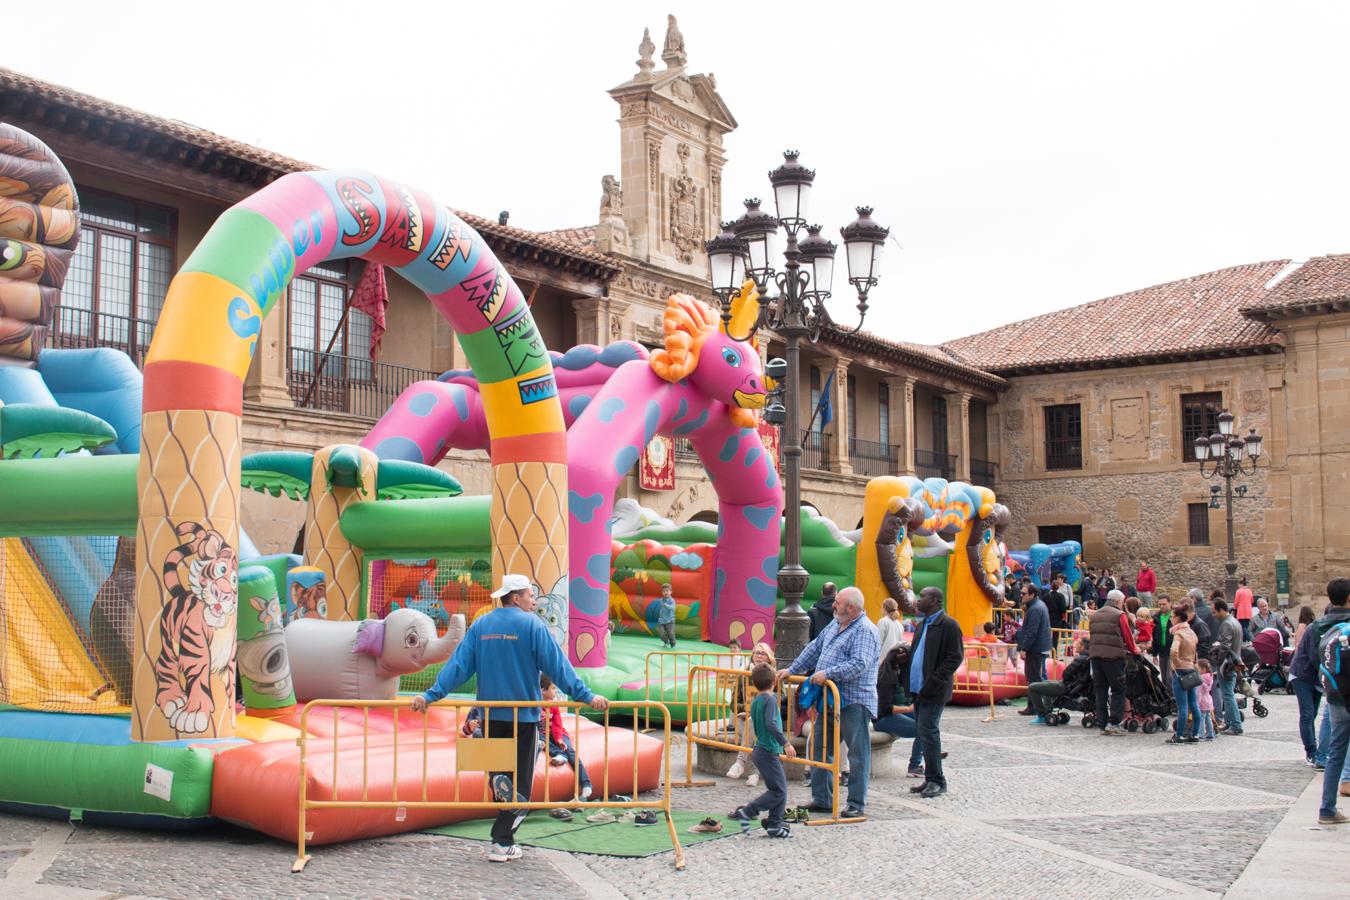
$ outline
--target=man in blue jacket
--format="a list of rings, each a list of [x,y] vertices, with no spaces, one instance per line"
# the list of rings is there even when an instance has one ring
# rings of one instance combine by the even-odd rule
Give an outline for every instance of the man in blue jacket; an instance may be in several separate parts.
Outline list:
[[[608,699],[592,693],[577,674],[539,616],[534,613],[535,594],[527,577],[508,573],[493,596],[502,606],[476,619],[430,689],[412,698],[412,708],[420,713],[477,674],[477,699],[483,701],[541,701],[539,676],[542,671],[571,699],[590,704],[595,710],[607,709]],[[499,802],[530,798],[538,748],[539,707],[523,708],[487,708],[487,737],[516,737],[516,768],[519,784],[513,786],[510,772],[489,773],[494,797]],[[500,810],[491,830],[492,844],[488,859],[496,863],[520,859],[521,851],[514,841],[514,833],[526,816],[525,810]]]
[[[1023,622],[1017,636],[1017,647],[1024,657],[1024,673],[1028,685],[1045,680],[1045,660],[1052,647],[1052,635],[1048,608],[1045,601],[1041,599],[1033,585],[1024,594],[1025,608]],[[1019,715],[1034,715],[1035,711],[1029,703],[1026,708],[1020,711]]]

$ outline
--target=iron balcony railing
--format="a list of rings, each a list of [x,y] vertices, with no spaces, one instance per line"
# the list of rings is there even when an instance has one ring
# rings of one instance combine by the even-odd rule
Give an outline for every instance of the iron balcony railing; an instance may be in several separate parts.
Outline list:
[[[936,477],[951,480],[954,476],[956,459],[955,455],[942,454],[916,448],[914,452],[915,458],[916,476],[920,478]]]
[[[803,432],[802,440],[803,450],[801,460],[801,466],[805,469],[828,470],[830,461],[829,444],[831,437],[819,431],[809,430]]]
[[[291,398],[296,405],[304,408],[329,411],[374,419],[382,415],[405,388],[418,381],[436,379],[437,372],[407,366],[373,361],[363,356],[351,356],[292,347],[289,355],[288,384]]]
[[[987,460],[972,458],[970,462],[971,482],[976,485],[993,488],[996,480],[996,473],[997,467],[996,463]]]
[[[155,325],[153,321],[74,307],[59,307],[46,337],[45,346],[54,349],[77,349],[107,347],[125,352],[139,368],[143,365]]]
[[[899,448],[890,444],[851,438],[848,440],[849,460],[854,473],[861,476],[875,477],[895,474],[899,467]]]

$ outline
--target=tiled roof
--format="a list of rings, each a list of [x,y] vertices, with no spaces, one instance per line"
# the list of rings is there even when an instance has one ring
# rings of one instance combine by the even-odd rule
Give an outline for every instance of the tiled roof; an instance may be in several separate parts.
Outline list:
[[[594,246],[597,241],[598,226],[593,225],[579,227],[556,229],[543,232],[544,235],[553,236],[570,243],[586,246]]]
[[[1181,359],[1226,356],[1274,351],[1282,346],[1282,338],[1273,327],[1245,316],[1242,311],[1260,303],[1267,295],[1266,284],[1287,265],[1288,260],[1275,260],[1219,270],[1052,312],[947,342],[941,348],[982,369],[1004,375],[1046,371],[1115,367]]]
[[[113,123],[136,127],[177,139],[198,148],[215,151],[273,170],[279,174],[315,169],[313,165],[208,131],[181,121],[156,116],[65,87],[40,80],[0,66],[0,88],[25,97],[48,101],[71,110],[84,112]]]
[[[1243,307],[1243,312],[1249,316],[1267,321],[1281,317],[1346,308],[1350,306],[1350,253],[1312,258],[1292,269],[1261,297]]]
[[[172,146],[164,146],[160,153],[167,161],[261,186],[287,173],[318,169],[315,165],[256,147],[186,123],[150,114],[0,67],[0,114],[6,114],[21,125],[33,101],[60,108],[63,114],[54,118],[93,137],[102,132],[101,140],[112,145],[128,142],[131,130],[140,130],[202,153],[176,153]],[[587,266],[602,279],[621,272],[621,266],[586,243],[555,234],[543,234],[499,223],[458,209],[455,213],[486,236],[560,255]],[[227,158],[246,164],[246,167],[213,165],[210,156]],[[112,127],[93,128],[76,124],[76,117],[107,123]],[[141,151],[131,150],[132,144],[127,143],[128,152],[146,152],[146,141],[140,141]]]
[[[974,383],[995,390],[1001,389],[1007,385],[1003,378],[982,369],[943,347],[893,340],[865,330],[852,334],[836,327],[826,327],[822,338],[837,345],[892,358],[912,366]]]

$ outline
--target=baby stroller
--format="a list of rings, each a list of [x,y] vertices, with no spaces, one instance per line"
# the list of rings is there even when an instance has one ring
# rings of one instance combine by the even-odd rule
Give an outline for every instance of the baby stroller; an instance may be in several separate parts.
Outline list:
[[[1166,729],[1169,723],[1166,717],[1172,712],[1171,701],[1163,687],[1159,670],[1151,661],[1141,655],[1133,658],[1127,657],[1126,666],[1126,712],[1121,726],[1130,732],[1142,731],[1148,735]]]
[[[1063,675],[1064,693],[1056,698],[1046,716],[1046,724],[1055,726],[1067,724],[1070,720],[1069,711],[1084,713],[1083,719],[1084,727],[1092,727],[1095,723],[1095,715],[1093,711],[1095,702],[1090,666],[1085,655],[1080,662],[1077,656],[1065,669]]]
[[[1247,671],[1234,670],[1233,663],[1216,643],[1210,650],[1209,659],[1211,666],[1221,679],[1231,673],[1235,674],[1234,690],[1239,710],[1245,710],[1250,697],[1252,712],[1259,718],[1265,718],[1269,711],[1259,698],[1259,687],[1250,674],[1260,663],[1259,657],[1252,647],[1244,646],[1242,650],[1243,662]],[[1246,714],[1239,713],[1244,719]]]
[[[1258,661],[1255,666],[1249,665],[1252,680],[1256,682],[1259,693],[1281,689],[1292,695],[1293,689],[1289,668],[1294,651],[1284,646],[1283,634],[1277,628],[1265,628],[1252,639],[1252,649]]]

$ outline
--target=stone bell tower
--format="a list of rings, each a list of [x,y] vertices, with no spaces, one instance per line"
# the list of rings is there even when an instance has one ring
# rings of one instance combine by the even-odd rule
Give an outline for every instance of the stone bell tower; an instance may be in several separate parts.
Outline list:
[[[726,160],[723,150],[723,137],[737,125],[718,92],[712,74],[687,74],[684,39],[672,14],[668,21],[661,57],[665,67],[658,71],[653,59],[656,49],[646,29],[639,47],[638,72],[629,80],[608,92],[620,106],[621,165],[620,184],[607,177],[597,239],[600,249],[620,255],[644,266],[706,285],[709,271],[702,243],[717,234],[721,207],[721,173]]]

